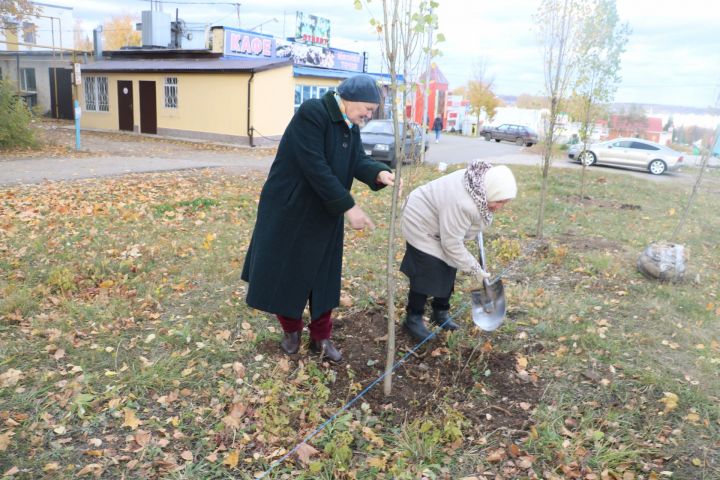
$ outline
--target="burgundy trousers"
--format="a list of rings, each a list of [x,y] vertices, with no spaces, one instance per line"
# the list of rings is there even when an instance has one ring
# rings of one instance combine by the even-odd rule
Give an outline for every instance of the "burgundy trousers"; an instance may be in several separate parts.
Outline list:
[[[308,329],[309,330],[311,339],[318,341],[330,338],[333,325],[331,315],[333,310],[329,310],[310,322]],[[303,327],[303,319],[294,319],[280,315],[276,315],[285,333],[289,333],[302,331]]]

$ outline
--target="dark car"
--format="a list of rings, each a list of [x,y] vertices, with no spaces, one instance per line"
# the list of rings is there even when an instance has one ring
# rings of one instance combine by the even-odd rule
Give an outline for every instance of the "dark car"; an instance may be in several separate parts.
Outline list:
[[[388,164],[392,168],[396,167],[394,132],[393,130],[393,120],[371,120],[361,130],[361,136],[364,150],[366,154],[370,156],[375,160]],[[422,131],[419,125],[415,123],[410,123],[408,132],[405,138],[405,153],[406,159],[404,163],[411,163],[420,156],[421,150],[423,147],[423,138]],[[399,127],[401,131],[405,128],[401,121]],[[428,150],[428,143],[426,139],[424,149]]]
[[[485,127],[481,130],[481,134],[487,141],[494,140],[497,142],[504,140],[513,142],[520,146],[524,145],[528,147],[538,143],[538,137],[536,132],[530,128],[522,125],[507,124],[503,124],[497,127]]]

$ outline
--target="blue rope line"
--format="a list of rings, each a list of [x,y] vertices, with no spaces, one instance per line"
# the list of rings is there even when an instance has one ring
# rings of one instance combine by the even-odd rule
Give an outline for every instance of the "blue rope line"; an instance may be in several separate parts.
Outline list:
[[[409,356],[415,353],[421,346],[434,337],[444,326],[467,308],[467,304],[465,304],[456,312],[455,316],[451,316],[437,328],[430,333],[427,337],[410,350],[399,360],[395,363],[389,372],[385,372],[377,378],[355,397],[347,403],[315,430],[307,436],[291,450],[282,457],[274,462],[261,476],[256,478],[259,480],[264,478],[274,469],[299,449],[302,445],[306,443],[327,427],[331,423],[342,413],[352,406],[358,400],[371,390],[375,385],[385,378],[388,374],[393,372],[406,361]]]

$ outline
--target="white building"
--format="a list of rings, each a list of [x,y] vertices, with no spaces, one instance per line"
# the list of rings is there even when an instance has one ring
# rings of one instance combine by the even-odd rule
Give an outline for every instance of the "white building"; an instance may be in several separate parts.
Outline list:
[[[0,51],[18,51],[22,52],[31,51],[60,49],[64,48],[70,50],[74,49],[74,35],[70,34],[74,27],[73,8],[42,3],[32,2],[41,9],[38,15],[21,20],[6,19],[0,32]]]
[[[21,20],[5,19],[3,27],[0,31],[0,79],[9,80],[15,84],[19,94],[29,106],[37,108],[42,114],[48,113],[55,118],[72,118],[72,50],[74,46],[74,36],[70,33],[74,27],[73,8],[40,3],[33,3],[41,9],[38,15]]]

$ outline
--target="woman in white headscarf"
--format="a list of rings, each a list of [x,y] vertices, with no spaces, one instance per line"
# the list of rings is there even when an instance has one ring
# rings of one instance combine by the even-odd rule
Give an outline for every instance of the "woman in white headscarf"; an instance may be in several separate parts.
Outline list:
[[[446,175],[415,189],[409,196],[403,213],[402,232],[408,244],[400,269],[410,279],[407,313],[403,326],[417,341],[426,338],[430,333],[423,321],[424,308],[428,298],[433,296],[431,322],[448,330],[455,330],[459,327],[449,317],[449,300],[453,291],[457,270],[475,276],[479,282],[490,275],[481,268],[477,257],[466,248],[464,242],[475,238],[479,232],[488,229],[494,214],[517,195],[517,185],[511,170],[505,166],[493,166],[486,162],[474,159],[467,168]]]

